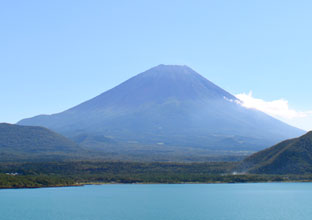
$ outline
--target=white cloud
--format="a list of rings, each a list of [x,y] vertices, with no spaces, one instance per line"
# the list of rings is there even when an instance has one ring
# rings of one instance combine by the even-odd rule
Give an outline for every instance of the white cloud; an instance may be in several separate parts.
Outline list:
[[[298,111],[289,107],[288,101],[284,99],[280,99],[271,101],[266,101],[258,98],[254,98],[251,91],[247,94],[245,93],[237,94],[236,97],[241,100],[241,105],[247,108],[253,108],[259,110],[279,119],[284,120],[282,119],[288,120],[300,118],[305,118],[311,116],[312,116],[312,111]]]

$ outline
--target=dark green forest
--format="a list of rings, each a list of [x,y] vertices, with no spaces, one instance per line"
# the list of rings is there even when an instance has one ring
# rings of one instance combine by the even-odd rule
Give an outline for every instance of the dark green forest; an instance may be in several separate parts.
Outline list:
[[[80,186],[86,184],[119,183],[167,183],[171,184],[176,183],[236,183],[259,182],[301,181],[312,181],[312,175],[283,175],[237,174],[233,173],[238,162],[218,162],[196,163],[163,163],[119,162],[89,161],[60,161],[58,162],[38,162],[16,163],[0,163],[0,188],[28,188],[66,186]]]
[[[0,188],[24,188],[66,186],[80,186],[86,184],[119,183],[234,183],[257,182],[304,181],[312,181],[311,163],[312,135],[309,133],[299,138],[289,140],[245,158],[246,152],[233,153],[205,151],[201,149],[196,150],[187,148],[178,151],[177,147],[159,146],[158,148],[145,146],[129,145],[125,146],[107,145],[105,155],[100,150],[95,148],[92,152],[85,149],[66,138],[44,128],[21,126],[5,124],[0,124]]]

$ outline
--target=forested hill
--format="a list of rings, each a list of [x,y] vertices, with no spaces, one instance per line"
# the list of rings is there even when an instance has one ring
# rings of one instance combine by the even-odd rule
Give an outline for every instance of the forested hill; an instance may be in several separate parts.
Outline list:
[[[286,140],[272,147],[254,154],[250,156],[243,161],[240,166],[241,171],[252,173],[271,174],[312,174],[312,130],[306,134],[298,138]]]
[[[70,140],[63,136],[47,129],[42,127],[30,126],[22,126],[3,123],[0,123],[0,160],[2,161],[9,160],[13,158],[20,158],[22,159],[40,157],[59,157],[70,156],[70,154],[74,154],[81,150],[79,146]]]

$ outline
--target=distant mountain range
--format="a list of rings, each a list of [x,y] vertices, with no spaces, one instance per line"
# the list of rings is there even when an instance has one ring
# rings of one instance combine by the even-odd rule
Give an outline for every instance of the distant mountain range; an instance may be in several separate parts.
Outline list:
[[[264,113],[254,109],[248,109],[242,106],[237,98],[200,75],[187,66],[167,65],[159,65],[144,72],[103,93],[96,97],[63,112],[51,115],[42,115],[22,120],[17,124],[43,126],[60,133],[79,143],[84,143],[90,147],[95,146],[99,147],[116,143],[120,146],[130,144],[156,146],[167,146],[186,147],[196,149],[200,148],[218,151],[257,151],[272,145],[282,140],[302,135],[304,131],[288,125]]]
[[[259,152],[252,155],[245,159],[240,165],[239,170],[243,172],[267,174],[312,174],[312,131],[298,138],[290,139],[282,142],[272,147]]]
[[[40,127],[28,126],[22,126],[3,123],[0,123],[0,161],[10,161],[11,159],[16,162],[17,162],[19,158],[23,160],[28,159],[32,159],[65,158],[73,157],[76,154],[82,150],[77,144],[65,137],[49,130],[45,128]]]

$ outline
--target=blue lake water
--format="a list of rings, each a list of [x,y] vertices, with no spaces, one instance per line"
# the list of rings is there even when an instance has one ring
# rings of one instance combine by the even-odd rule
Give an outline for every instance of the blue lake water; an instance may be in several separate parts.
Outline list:
[[[260,183],[258,184],[212,184],[134,185],[101,185],[77,187],[26,189],[0,190],[0,219],[7,220],[312,220],[312,183]]]

